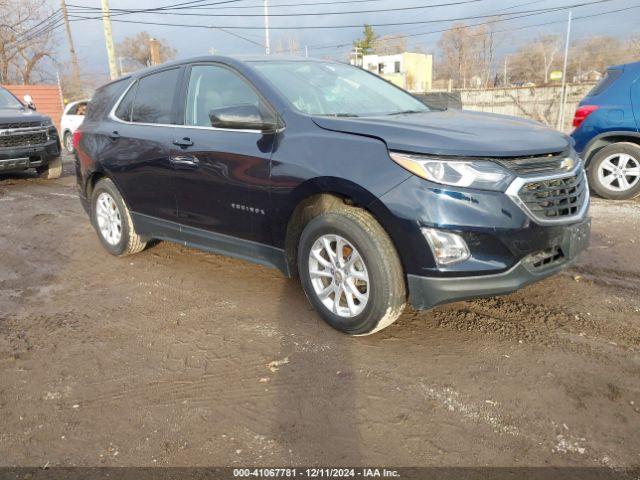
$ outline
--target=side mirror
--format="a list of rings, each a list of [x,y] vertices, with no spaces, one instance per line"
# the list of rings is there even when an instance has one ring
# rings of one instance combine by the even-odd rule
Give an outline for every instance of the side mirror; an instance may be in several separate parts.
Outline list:
[[[23,99],[25,103],[28,108],[35,111],[36,109],[36,107],[31,96],[31,95],[28,94],[23,96]]]
[[[209,115],[212,127],[219,128],[249,130],[257,130],[266,133],[273,132],[278,129],[278,123],[276,118],[270,116],[266,118],[256,105],[239,105],[237,106],[223,107],[210,110]]]

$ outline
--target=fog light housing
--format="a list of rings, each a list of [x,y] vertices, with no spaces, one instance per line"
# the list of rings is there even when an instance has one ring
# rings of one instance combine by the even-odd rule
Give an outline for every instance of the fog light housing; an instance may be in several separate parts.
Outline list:
[[[443,267],[461,262],[467,260],[470,256],[470,252],[466,243],[460,235],[445,231],[432,228],[421,228],[422,232],[428,243],[433,253],[438,267]]]

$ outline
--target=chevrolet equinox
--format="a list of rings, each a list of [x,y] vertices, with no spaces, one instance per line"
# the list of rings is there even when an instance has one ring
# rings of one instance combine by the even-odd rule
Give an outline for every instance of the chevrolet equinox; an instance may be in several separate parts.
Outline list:
[[[96,90],[83,124],[74,136],[77,178],[83,204],[104,248],[117,257],[142,251],[151,239],[166,240],[275,267],[286,276],[298,275],[308,299],[325,321],[343,332],[360,335],[374,333],[395,321],[407,303],[420,310],[449,302],[508,293],[561,270],[571,264],[588,243],[590,222],[587,216],[589,193],[582,162],[567,136],[531,121],[490,114],[461,111],[434,111],[403,90],[362,69],[335,62],[287,57],[230,58],[211,56],[171,63],[123,77]]]

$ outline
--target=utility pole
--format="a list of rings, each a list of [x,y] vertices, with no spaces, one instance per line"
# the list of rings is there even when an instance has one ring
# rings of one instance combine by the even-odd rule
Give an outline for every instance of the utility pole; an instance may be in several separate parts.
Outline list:
[[[109,6],[108,0],[101,0],[103,26],[105,38],[105,41],[108,58],[110,78],[114,79],[118,77],[118,71],[112,34]]]
[[[263,0],[264,8],[264,19],[265,41],[265,51],[266,55],[270,55],[270,47],[269,24],[268,0]]]
[[[160,43],[157,39],[153,38],[149,38],[149,45],[150,51],[151,65],[158,65],[161,63],[160,58]]]
[[[72,67],[73,81],[77,89],[83,90],[82,89],[78,59],[75,49],[69,22],[67,8],[65,0],[61,0],[61,9],[63,16],[67,37],[68,44],[71,58]]]
[[[508,54],[506,54],[504,60],[504,66],[503,83],[504,87],[507,87],[508,83],[508,71],[507,67],[508,63]]]
[[[561,102],[559,112],[557,127],[558,130],[562,130],[564,123],[565,112],[566,98],[566,79],[568,56],[570,39],[572,12],[569,10],[568,17],[566,37],[564,57],[563,68],[562,80],[561,95]]]

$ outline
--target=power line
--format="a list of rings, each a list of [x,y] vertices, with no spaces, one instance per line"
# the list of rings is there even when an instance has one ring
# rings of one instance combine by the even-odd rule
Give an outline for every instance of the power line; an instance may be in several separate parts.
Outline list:
[[[503,22],[554,12],[562,9],[573,8],[577,6],[568,6],[566,7],[556,7],[552,10],[549,10],[537,13],[530,13],[504,18],[498,18],[484,22],[480,22],[462,26],[457,28],[463,29]],[[388,39],[415,37],[445,32],[453,28],[449,27],[440,29],[410,34],[404,34],[400,33],[395,36],[389,36]],[[309,45],[309,48],[316,49],[337,48],[351,46],[353,43],[342,43],[340,44]],[[487,32],[488,33],[499,33],[516,30],[524,28],[529,28],[529,26],[521,26],[510,29]],[[638,6],[603,12],[601,14],[615,13],[633,8],[638,8]],[[559,23],[564,23],[564,20],[558,22],[554,21],[531,25],[531,27]],[[580,17],[576,17],[573,19],[588,18],[594,14]],[[603,3],[601,2],[592,2],[595,3]],[[587,4],[577,5],[583,6]]]
[[[200,28],[215,29],[219,28],[234,29],[263,30],[262,26],[229,26],[186,24],[144,21],[126,20],[119,19],[114,21],[125,23],[183,27],[192,28]],[[496,14],[486,14],[484,15],[478,15],[452,18],[405,22],[377,23],[369,23],[373,27],[411,25],[426,24],[467,20],[492,17]],[[541,14],[581,7],[584,6],[610,2],[615,0],[596,0],[589,2],[584,2],[565,6],[540,9],[527,10],[509,13],[508,15],[529,14]],[[361,24],[354,25],[314,25],[301,27],[299,26],[288,26],[270,27],[278,30],[321,29],[362,28]],[[94,19],[91,17],[74,16],[74,17],[89,20]]]
[[[190,16],[196,16],[200,17],[205,16],[228,17],[289,17],[312,16],[341,15],[347,15],[369,13],[380,13],[405,11],[461,5],[483,1],[484,0],[463,0],[453,2],[429,5],[424,5],[405,7],[401,7],[382,9],[330,12],[289,13],[272,13],[268,15],[263,13],[259,14],[242,14],[238,13],[226,14],[211,14],[207,15],[200,13],[176,12],[144,12],[146,13],[167,15]],[[135,13],[139,13],[134,11],[119,10],[120,12]]]

